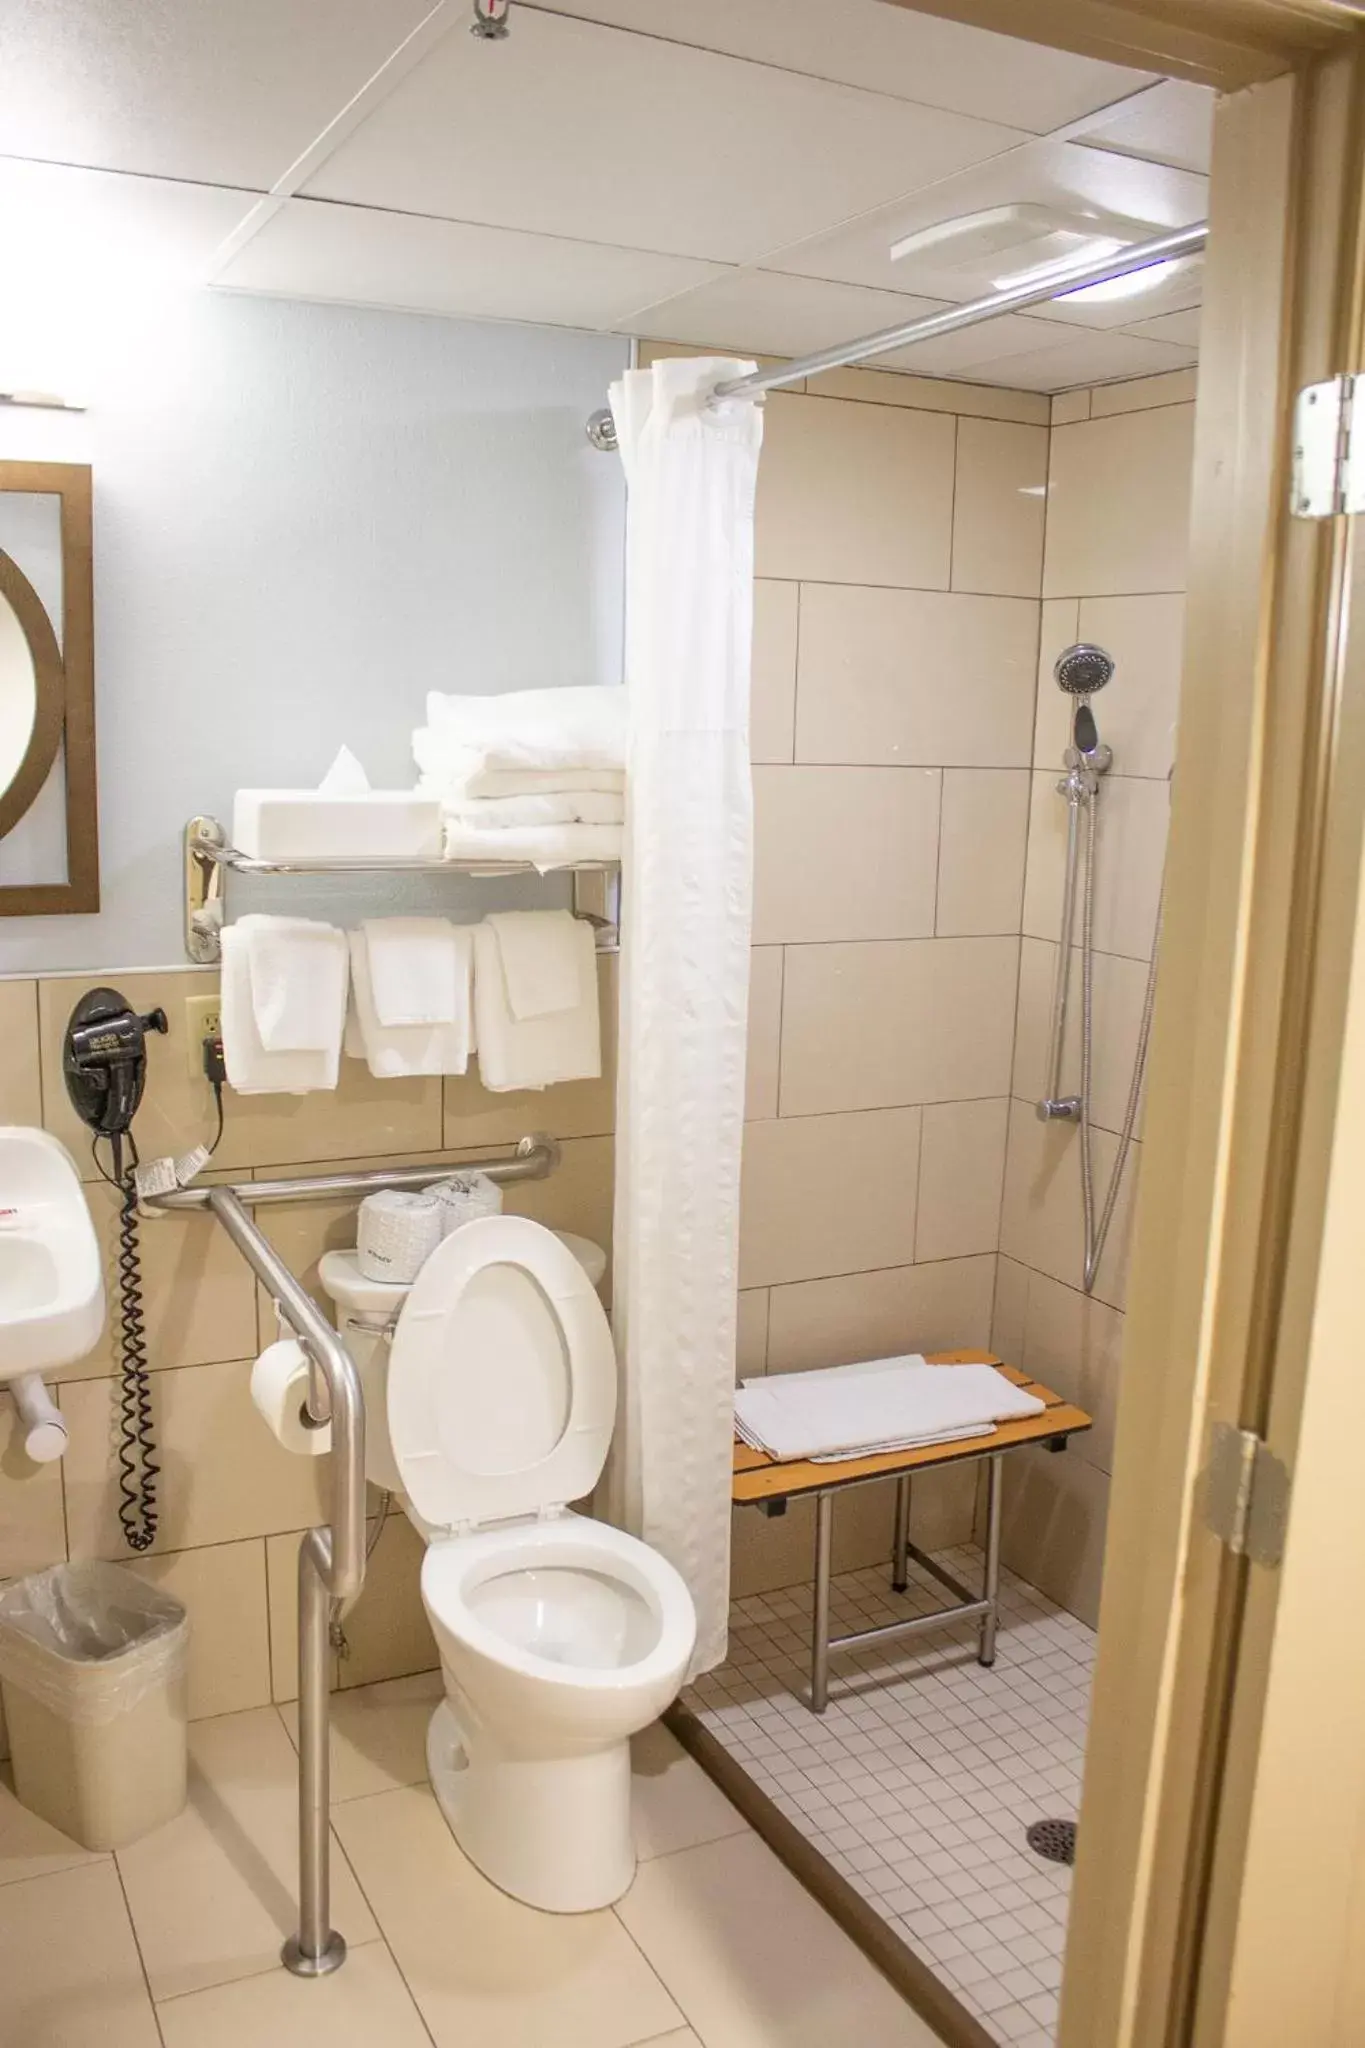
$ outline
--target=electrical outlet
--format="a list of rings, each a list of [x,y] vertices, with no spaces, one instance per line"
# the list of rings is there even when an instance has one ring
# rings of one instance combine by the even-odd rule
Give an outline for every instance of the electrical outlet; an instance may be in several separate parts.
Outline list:
[[[184,1005],[186,1028],[186,1051],[187,1071],[193,1079],[202,1079],[204,1074],[202,1045],[205,1038],[217,1038],[221,1032],[221,1017],[220,998],[216,995],[187,998]]]

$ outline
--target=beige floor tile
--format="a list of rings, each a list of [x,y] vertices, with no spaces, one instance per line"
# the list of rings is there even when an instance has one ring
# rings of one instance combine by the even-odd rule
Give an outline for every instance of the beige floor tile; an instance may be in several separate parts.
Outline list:
[[[430,2038],[387,1948],[379,1941],[352,1948],[340,1972],[313,1983],[282,1970],[173,1999],[157,2010],[165,2048],[429,2048]]]
[[[426,1781],[426,1738],[432,1714],[444,1691],[440,1671],[432,1671],[333,1694],[331,1701],[331,1797],[336,1803]],[[278,1710],[292,1741],[297,1741],[297,1703],[289,1702]]]
[[[39,1069],[39,1037],[37,983],[32,980],[0,981],[0,1042],[5,1048],[4,1072],[0,1077],[0,1124],[38,1126],[42,1121]]]
[[[574,1916],[541,1914],[505,1896],[484,1880],[461,1853],[430,1792],[413,1787],[347,1803],[336,1810],[336,1827],[438,2048],[627,2048],[675,2028],[683,2018],[650,1967],[609,1911]]]
[[[88,1851],[22,1805],[14,1793],[11,1769],[7,1765],[0,1773],[0,1887],[95,1862],[109,1861],[107,1857]],[[0,2012],[3,2008],[3,1985],[0,1985]]]
[[[152,1991],[159,2000],[276,1969],[281,1942],[295,1927],[297,1910],[297,1762],[294,1749],[273,1707],[195,1724],[190,1729],[190,1801],[185,1811],[168,1825],[119,1853],[118,1861]],[[374,1938],[375,1924],[341,1855],[334,1850],[332,1861],[333,1922],[351,1944]]]
[[[73,1869],[6,1887],[0,1909],[0,2036],[10,2048],[159,2048],[159,2033],[113,1861],[106,1859],[85,1868]]]
[[[939,2048],[935,2036],[758,1838],[751,1834],[694,1848],[641,1865],[634,1887],[616,1910],[708,2048],[826,2048],[830,2041],[857,2042],[859,2048]]]
[[[655,1723],[632,1741],[633,1816],[637,1849],[642,1861],[747,1830],[748,1823],[661,1723]]]

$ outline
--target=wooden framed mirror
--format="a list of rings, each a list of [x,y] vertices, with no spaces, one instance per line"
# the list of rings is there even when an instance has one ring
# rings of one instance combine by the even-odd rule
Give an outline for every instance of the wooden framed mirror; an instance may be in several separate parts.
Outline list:
[[[91,536],[91,471],[85,465],[0,461],[0,916],[96,912],[99,907],[98,831],[93,688],[93,598]]]

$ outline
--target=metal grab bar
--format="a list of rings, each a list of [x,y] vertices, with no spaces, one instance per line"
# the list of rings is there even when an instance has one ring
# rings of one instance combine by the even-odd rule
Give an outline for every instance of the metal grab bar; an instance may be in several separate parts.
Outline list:
[[[346,1614],[363,1588],[366,1566],[365,1413],[359,1373],[347,1346],[248,1213],[248,1205],[428,1186],[461,1169],[482,1172],[499,1183],[544,1178],[558,1166],[561,1148],[553,1138],[541,1135],[521,1139],[510,1157],[433,1166],[192,1187],[149,1199],[156,1208],[206,1210],[217,1219],[305,1348],[310,1362],[309,1421],[331,1424],[331,1526],[311,1529],[301,1538],[298,1561],[299,1750],[299,1926],[281,1949],[283,1965],[296,1975],[316,1978],[338,1969],[346,1957],[346,1941],[330,1926],[329,1653],[332,1620]]]

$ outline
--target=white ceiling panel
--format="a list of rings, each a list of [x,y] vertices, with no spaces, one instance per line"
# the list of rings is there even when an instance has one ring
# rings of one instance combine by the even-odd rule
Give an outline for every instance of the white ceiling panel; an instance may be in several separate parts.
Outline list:
[[[0,153],[246,187],[266,188],[289,166],[430,10],[432,0],[5,0],[3,11],[3,91],[0,95]]]
[[[317,171],[305,188],[311,196],[723,261],[745,261],[1017,144],[1019,131],[714,54],[549,14],[518,11],[509,40],[489,44],[455,33],[438,45]]]
[[[396,308],[458,317],[503,319],[594,329],[618,329],[624,314],[644,303],[724,274],[717,265],[627,249],[308,200],[289,200],[230,262],[217,281],[231,289]]]
[[[1073,336],[1072,340],[1036,352],[1006,355],[974,366],[974,380],[1007,387],[1051,392],[1123,378],[1136,377],[1189,367],[1196,361],[1194,351],[1115,331]]]
[[[1075,330],[1028,315],[1003,315],[971,328],[906,347],[876,360],[874,367],[903,370],[926,376],[958,376],[976,372],[977,365],[993,362],[1005,354],[1029,354],[1068,341]]]
[[[1128,95],[1152,80],[1149,74],[1047,48],[870,0],[730,0],[551,0],[553,11],[884,93],[1042,134]],[[522,0],[517,17],[540,0]]]
[[[1146,337],[1194,348],[1198,346],[1200,327],[1200,309],[1195,308],[1142,321],[1129,321],[1125,331]]]
[[[1210,160],[1215,92],[1210,88],[1182,81],[1167,80],[1123,105],[1117,106],[1073,132],[1075,138],[1104,149],[1207,174]]]
[[[1075,211],[1102,210],[1154,224],[1155,231],[1182,226],[1204,217],[1208,182],[1199,175],[1053,139],[1035,141],[823,235],[767,256],[766,266],[788,272],[961,302],[980,291],[931,255],[893,261],[889,250],[902,237],[957,216],[1019,201]],[[1102,327],[1131,323],[1138,304],[1152,315],[1185,307],[1199,299],[1198,269],[1192,265],[1142,297],[1097,304],[1051,303],[1048,316],[1068,324]]]
[[[131,285],[147,280],[188,281],[197,278],[213,250],[257,202],[255,193],[0,157],[0,270],[8,289],[32,284],[41,291],[55,290],[93,270],[106,282],[121,278]]]
[[[814,352],[937,309],[935,302],[839,284],[789,277],[763,271],[730,272],[718,280],[636,314],[625,323],[628,331],[651,338],[740,349],[751,353],[790,356]]]

